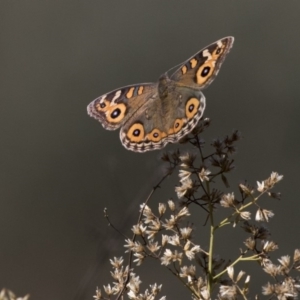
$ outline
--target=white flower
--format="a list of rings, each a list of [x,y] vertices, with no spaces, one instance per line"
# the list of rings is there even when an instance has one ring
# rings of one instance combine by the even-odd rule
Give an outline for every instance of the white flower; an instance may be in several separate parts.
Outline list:
[[[209,179],[208,175],[211,174],[211,173],[212,172],[207,169],[202,168],[201,172],[199,173],[198,174],[199,178],[202,182],[205,181],[209,181]]]
[[[179,177],[181,178],[180,181],[182,182],[186,180],[191,176],[191,172],[184,170],[179,170]]]
[[[263,192],[264,190],[264,181],[261,182],[261,184],[258,180],[257,183],[257,189],[259,192]]]

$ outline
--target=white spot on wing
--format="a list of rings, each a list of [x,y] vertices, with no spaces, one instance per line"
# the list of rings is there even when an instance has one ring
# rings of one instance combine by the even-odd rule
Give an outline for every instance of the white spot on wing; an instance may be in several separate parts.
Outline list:
[[[116,100],[120,97],[121,93],[121,90],[118,90],[115,94],[114,98],[112,99],[111,104],[114,105],[115,104],[115,100]]]
[[[209,61],[212,57],[211,54],[208,49],[205,49],[203,52],[203,57],[207,57]]]
[[[102,96],[101,95],[100,102],[101,103],[103,103],[107,96],[107,94],[106,94]]]

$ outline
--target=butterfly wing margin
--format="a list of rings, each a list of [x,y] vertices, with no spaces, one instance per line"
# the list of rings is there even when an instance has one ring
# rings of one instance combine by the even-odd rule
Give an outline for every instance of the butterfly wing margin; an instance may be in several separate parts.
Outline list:
[[[204,48],[187,60],[172,74],[170,78],[175,81],[179,82],[183,85],[188,86],[204,89],[214,80],[220,70],[221,66],[230,50],[234,42],[234,37],[229,36],[221,39],[215,42]]]
[[[143,84],[138,84],[126,86],[112,91],[97,98],[90,103],[87,107],[88,116],[89,115],[99,121],[105,129],[110,130],[115,130],[120,127],[138,111],[152,96],[157,90],[157,84],[153,83],[145,83]]]

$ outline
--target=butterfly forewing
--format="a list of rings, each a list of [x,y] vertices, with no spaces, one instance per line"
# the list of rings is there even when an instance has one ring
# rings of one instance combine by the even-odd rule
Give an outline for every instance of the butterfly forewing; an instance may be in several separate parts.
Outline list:
[[[233,44],[235,38],[231,37],[227,37],[215,42],[201,50],[189,59],[182,64],[179,69],[175,71],[171,78],[173,80],[180,82],[180,84],[193,87],[197,87],[202,89],[208,86],[214,79],[218,73],[223,62],[225,58]]]
[[[120,127],[135,114],[136,114],[141,107],[146,104],[149,99],[156,93],[157,89],[157,84],[153,83],[145,83],[141,84],[131,85],[117,89],[101,96],[97,98],[88,105],[87,110],[89,115],[99,121],[105,129],[114,130]]]

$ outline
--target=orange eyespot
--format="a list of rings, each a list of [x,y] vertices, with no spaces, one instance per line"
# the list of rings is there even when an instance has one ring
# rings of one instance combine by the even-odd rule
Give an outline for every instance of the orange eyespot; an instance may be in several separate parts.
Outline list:
[[[147,133],[146,139],[150,141],[157,142],[161,141],[163,138],[167,136],[167,134],[166,133],[159,130],[155,128],[156,129],[153,129],[148,135]]]
[[[141,123],[134,123],[129,129],[127,133],[127,138],[132,142],[140,142],[144,140],[144,134],[145,136],[144,127]]]
[[[214,50],[212,54],[212,58],[215,60],[217,60],[220,55],[224,52],[225,46],[224,44],[220,44],[222,45],[218,45],[216,49]]]
[[[184,124],[182,119],[176,119],[174,123],[173,129],[174,133],[176,133],[180,131]]]
[[[214,70],[215,65],[215,61],[211,60],[208,60],[204,65],[200,66],[196,74],[196,81],[198,84],[202,84],[206,82],[210,77],[212,74]]]
[[[186,116],[188,119],[192,119],[195,116],[198,111],[198,110],[200,103],[198,99],[196,98],[191,98],[187,101],[186,106]]]
[[[109,106],[109,101],[105,100],[104,101],[104,102],[97,103],[95,106],[96,110],[100,112],[101,112],[105,111],[107,106]]]
[[[108,107],[106,113],[107,121],[113,123],[119,123],[124,117],[126,112],[126,108],[125,104],[119,103],[119,104]]]

